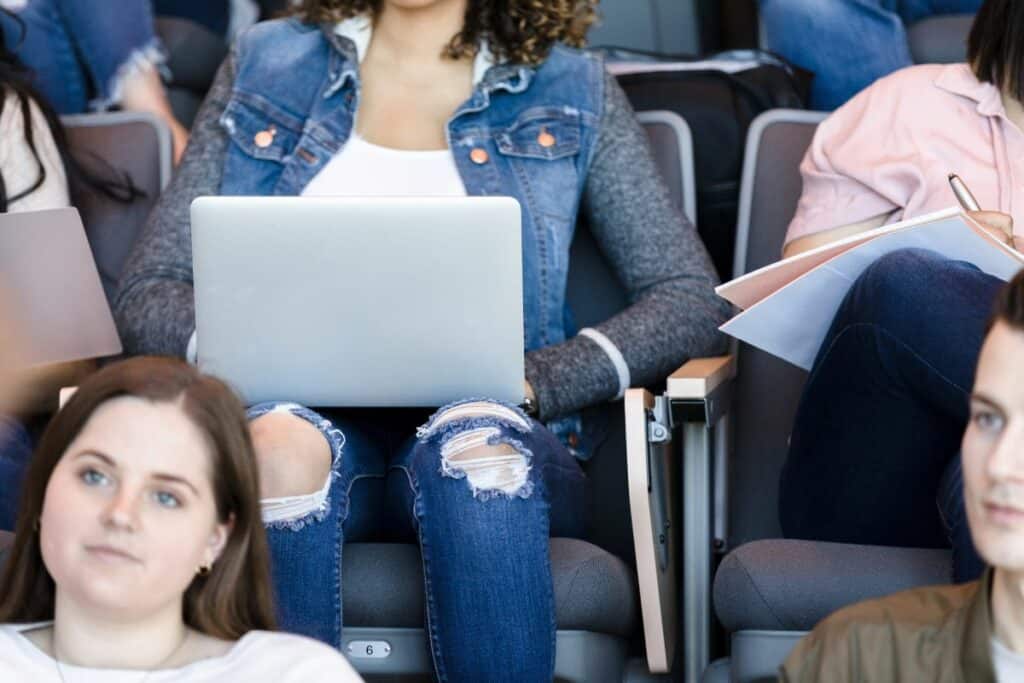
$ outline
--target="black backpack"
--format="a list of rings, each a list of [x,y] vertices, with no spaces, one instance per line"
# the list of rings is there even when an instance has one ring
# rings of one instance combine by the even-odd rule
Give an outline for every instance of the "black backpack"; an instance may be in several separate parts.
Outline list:
[[[670,70],[639,70],[618,75],[618,79],[635,110],[670,110],[685,119],[692,132],[695,158],[697,201],[697,228],[711,255],[720,277],[728,281],[732,276],[739,187],[747,131],[752,120],[762,112],[775,108],[804,108],[810,85],[810,74],[794,67],[768,52],[748,50],[724,52],[704,58],[662,56],[611,48],[598,50],[605,54],[611,70],[620,62],[678,63],[679,68]]]

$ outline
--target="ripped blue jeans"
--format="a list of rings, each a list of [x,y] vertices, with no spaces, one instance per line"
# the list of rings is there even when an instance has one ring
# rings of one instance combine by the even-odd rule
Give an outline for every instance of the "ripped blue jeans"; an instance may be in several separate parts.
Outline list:
[[[422,411],[342,410],[326,416],[292,403],[261,404],[249,410],[250,420],[274,410],[290,412],[316,425],[328,440],[333,454],[332,474],[316,504],[300,513],[269,520],[265,509],[279,619],[282,628],[341,647],[341,557],[345,542],[376,540],[419,542],[423,562],[428,632],[436,674],[440,681],[540,681],[552,679],[555,653],[555,609],[548,548],[549,536],[582,536],[584,529],[584,475],[577,460],[547,428],[526,416],[518,408],[489,401],[466,401],[442,408],[417,428],[425,416]],[[503,453],[485,449],[483,459],[478,446],[504,444]]]

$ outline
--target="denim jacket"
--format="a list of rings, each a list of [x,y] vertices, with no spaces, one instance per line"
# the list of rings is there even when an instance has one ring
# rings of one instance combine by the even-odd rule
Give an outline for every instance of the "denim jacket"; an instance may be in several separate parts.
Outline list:
[[[558,45],[541,67],[492,66],[467,102],[460,106],[447,124],[447,140],[469,196],[503,195],[517,198],[523,210],[524,343],[527,351],[564,341],[567,336],[565,304],[568,258],[584,180],[597,133],[604,78],[600,59]],[[220,121],[234,143],[229,149],[220,190],[223,195],[298,195],[350,138],[361,89],[354,43],[330,31],[292,20],[260,24],[240,40],[235,88]]]

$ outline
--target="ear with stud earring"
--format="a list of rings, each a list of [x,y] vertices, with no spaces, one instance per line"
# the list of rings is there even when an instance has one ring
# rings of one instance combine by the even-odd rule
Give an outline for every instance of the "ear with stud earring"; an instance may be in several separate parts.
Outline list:
[[[208,564],[203,564],[199,566],[197,572],[197,576],[204,577],[210,574],[212,567],[212,563],[206,563]]]

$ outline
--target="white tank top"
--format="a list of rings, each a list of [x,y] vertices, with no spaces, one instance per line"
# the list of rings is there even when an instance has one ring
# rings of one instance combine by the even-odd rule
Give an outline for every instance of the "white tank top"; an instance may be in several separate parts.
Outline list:
[[[302,191],[303,196],[467,196],[450,150],[409,151],[382,147],[366,141],[353,131],[345,145],[320,171]]]

